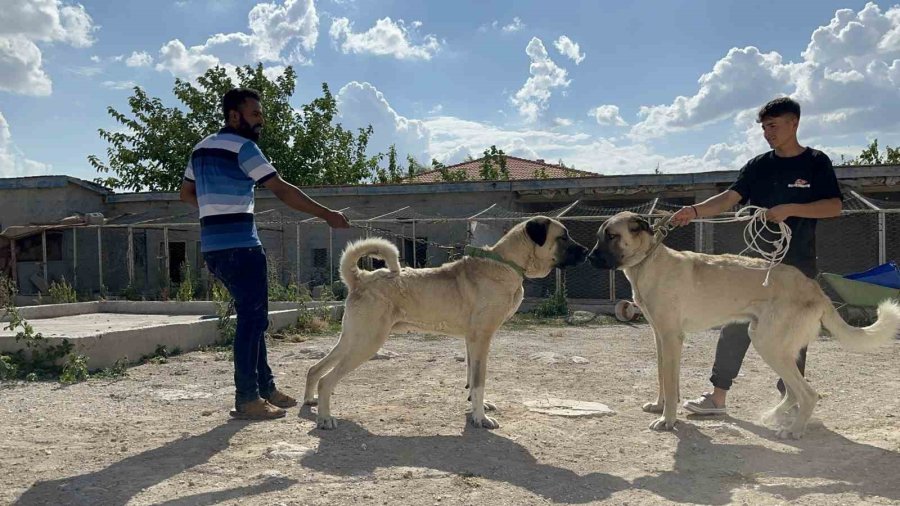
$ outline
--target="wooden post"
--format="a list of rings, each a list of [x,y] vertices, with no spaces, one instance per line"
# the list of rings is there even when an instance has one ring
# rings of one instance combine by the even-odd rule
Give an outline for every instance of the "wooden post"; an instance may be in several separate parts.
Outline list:
[[[11,239],[10,243],[11,251],[11,260],[12,278],[15,289],[18,291],[19,287],[18,286],[17,263],[16,256],[16,239]]]
[[[416,229],[416,221],[412,219],[412,247],[413,261],[412,268],[418,268],[417,261],[417,252]]]
[[[301,272],[301,268],[300,237],[300,225],[299,222],[296,226],[296,279],[295,281],[299,287],[300,284]]]
[[[170,260],[168,227],[163,227],[164,249],[164,255],[165,263],[164,261],[165,277],[166,282],[165,284],[167,291],[168,295],[171,296]]]
[[[104,285],[103,278],[103,266],[102,243],[102,227],[98,225],[97,230],[98,261],[99,283],[99,291],[102,295]]]
[[[333,285],[334,279],[333,275],[334,271],[333,258],[333,231],[329,225],[328,232],[329,230],[329,247],[328,251],[329,269],[329,279],[330,285]]]
[[[133,227],[129,225],[128,230],[128,245],[127,252],[128,256],[127,260],[127,264],[129,280],[129,285],[133,287],[134,285],[134,258],[133,235]]]
[[[42,237],[42,264],[43,278],[45,283],[49,284],[48,274],[47,257],[46,231],[47,230],[42,230],[41,239]]]
[[[72,266],[73,270],[72,274],[73,278],[73,289],[77,290],[77,228],[72,228],[73,257],[72,262]]]

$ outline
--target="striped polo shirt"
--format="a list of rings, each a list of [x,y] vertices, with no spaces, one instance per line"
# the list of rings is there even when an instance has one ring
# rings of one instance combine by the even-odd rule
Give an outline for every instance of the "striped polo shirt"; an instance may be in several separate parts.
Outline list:
[[[261,246],[254,220],[254,187],[277,175],[276,171],[264,156],[255,142],[238,134],[234,128],[226,127],[206,137],[194,147],[184,174],[185,179],[195,183],[201,226],[201,251],[206,252],[224,249]]]

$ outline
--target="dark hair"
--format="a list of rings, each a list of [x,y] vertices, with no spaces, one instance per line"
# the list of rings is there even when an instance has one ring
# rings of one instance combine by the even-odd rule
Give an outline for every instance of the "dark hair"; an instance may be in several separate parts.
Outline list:
[[[238,111],[239,107],[248,99],[253,99],[260,101],[260,95],[258,91],[250,88],[232,88],[223,95],[221,104],[222,106],[222,111],[225,122],[228,122],[229,118],[229,112],[233,110]]]
[[[801,109],[799,103],[789,97],[781,97],[770,101],[759,110],[757,117],[757,122],[761,123],[767,118],[779,117],[786,114],[793,114],[799,119],[801,115]]]

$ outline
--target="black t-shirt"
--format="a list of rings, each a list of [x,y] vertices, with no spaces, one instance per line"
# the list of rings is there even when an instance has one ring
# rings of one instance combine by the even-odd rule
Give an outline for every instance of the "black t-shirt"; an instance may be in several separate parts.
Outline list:
[[[741,195],[741,204],[748,204],[768,208],[783,204],[803,204],[831,198],[843,198],[830,159],[820,151],[808,147],[800,154],[793,157],[780,157],[775,155],[774,151],[767,152],[752,159],[742,168],[737,179],[730,188]],[[791,217],[784,221],[792,231],[792,240],[783,263],[797,267],[808,276],[815,276],[817,268],[816,263],[815,232],[817,219]]]

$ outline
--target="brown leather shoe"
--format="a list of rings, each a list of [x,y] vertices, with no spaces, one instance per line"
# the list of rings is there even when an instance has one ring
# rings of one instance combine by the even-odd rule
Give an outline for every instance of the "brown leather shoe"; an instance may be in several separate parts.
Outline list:
[[[284,417],[287,414],[285,410],[271,404],[264,399],[257,399],[240,405],[235,409],[231,410],[230,415],[236,419],[251,420],[270,420]]]
[[[266,399],[269,403],[280,408],[288,408],[293,407],[297,405],[296,399],[290,396],[285,394],[276,388]]]

